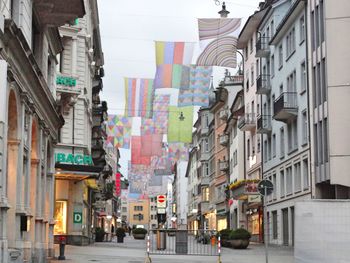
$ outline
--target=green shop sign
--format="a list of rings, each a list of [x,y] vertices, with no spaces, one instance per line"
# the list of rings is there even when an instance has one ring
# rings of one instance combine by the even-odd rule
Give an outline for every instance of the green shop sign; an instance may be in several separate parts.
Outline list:
[[[58,153],[56,154],[55,155],[55,159],[56,163],[65,163],[83,165],[81,164],[88,165],[93,165],[93,161],[91,156],[87,155],[75,154],[77,155],[70,154]]]
[[[67,86],[71,87],[75,87],[76,85],[76,79],[70,77],[58,76],[56,78],[56,84],[59,85]]]

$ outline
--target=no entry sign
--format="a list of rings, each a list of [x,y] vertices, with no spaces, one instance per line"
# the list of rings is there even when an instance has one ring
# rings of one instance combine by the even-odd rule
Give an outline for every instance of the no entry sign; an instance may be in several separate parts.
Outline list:
[[[157,198],[157,208],[166,208],[166,196],[164,195],[158,195]]]

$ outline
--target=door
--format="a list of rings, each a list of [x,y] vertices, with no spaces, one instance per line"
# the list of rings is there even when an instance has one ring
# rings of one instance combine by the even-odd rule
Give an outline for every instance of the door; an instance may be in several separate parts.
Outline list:
[[[291,228],[292,242],[292,246],[294,246],[295,232],[295,218],[294,207],[291,207]]]
[[[282,220],[283,236],[283,245],[289,246],[289,230],[288,213],[288,209],[283,209],[282,212]]]

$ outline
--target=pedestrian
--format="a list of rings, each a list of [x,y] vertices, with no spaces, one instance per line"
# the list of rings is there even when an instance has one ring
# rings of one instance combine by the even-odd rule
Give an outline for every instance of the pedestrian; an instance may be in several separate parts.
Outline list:
[[[128,228],[129,236],[131,236],[131,234],[132,230],[130,226]]]
[[[113,222],[111,225],[111,242],[113,240],[115,228]]]

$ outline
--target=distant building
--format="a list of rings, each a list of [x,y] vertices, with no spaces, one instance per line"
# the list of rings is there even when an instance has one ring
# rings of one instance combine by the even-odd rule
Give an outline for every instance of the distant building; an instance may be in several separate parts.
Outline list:
[[[142,225],[145,227],[144,228],[148,229],[150,221],[150,207],[149,209],[150,203],[148,199],[146,200],[129,201],[129,209],[128,207],[129,213],[129,226],[134,227],[138,225]]]

